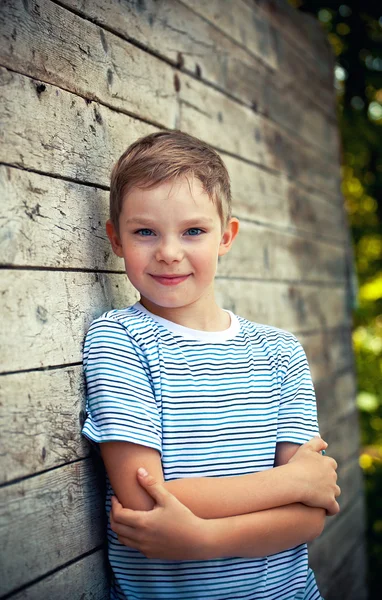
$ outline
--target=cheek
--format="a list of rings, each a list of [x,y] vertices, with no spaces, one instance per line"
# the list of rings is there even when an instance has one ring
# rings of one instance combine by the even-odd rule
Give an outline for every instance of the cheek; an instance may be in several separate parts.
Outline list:
[[[198,269],[200,273],[204,274],[206,278],[210,277],[211,273],[215,274],[218,263],[218,247],[214,245],[207,248],[200,248],[194,253],[193,260],[194,264]]]
[[[145,265],[147,261],[144,260],[144,256],[142,256],[142,253],[138,251],[138,249],[134,250],[133,247],[125,256],[125,262],[126,272],[133,275],[139,273]]]

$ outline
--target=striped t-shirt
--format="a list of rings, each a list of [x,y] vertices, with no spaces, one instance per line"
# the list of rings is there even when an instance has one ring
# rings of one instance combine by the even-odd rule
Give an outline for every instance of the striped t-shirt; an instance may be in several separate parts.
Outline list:
[[[140,303],[125,309],[108,311],[91,324],[84,344],[84,366],[87,385],[87,416],[82,433],[93,442],[128,441],[157,449],[160,454],[165,480],[193,477],[220,477],[246,474],[273,468],[277,441],[303,443],[318,433],[314,390],[304,350],[292,334],[276,328],[254,323],[230,313],[231,323],[229,329],[219,332],[206,332],[189,329],[151,314]],[[228,600],[317,600],[321,598],[312,572],[308,567],[306,544],[271,556],[254,559],[237,557],[200,561],[172,561],[147,558],[137,551],[120,544],[108,523],[108,554],[113,573],[111,598],[127,600],[195,599]],[[112,489],[108,480],[106,509],[109,514]]]

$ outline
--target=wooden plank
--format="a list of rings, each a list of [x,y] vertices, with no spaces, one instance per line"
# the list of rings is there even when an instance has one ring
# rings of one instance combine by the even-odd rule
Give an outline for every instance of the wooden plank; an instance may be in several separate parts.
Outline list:
[[[346,514],[358,500],[364,489],[362,470],[359,464],[358,456],[351,458],[343,463],[339,463],[337,471],[338,477],[337,482],[341,489],[341,494],[338,498],[341,512],[334,517],[327,517],[324,530],[324,534],[327,535],[331,527],[336,527],[339,517]],[[331,456],[330,446],[326,452]]]
[[[332,67],[333,57],[333,53],[320,23],[313,15],[306,13],[297,10],[284,0],[273,0],[270,2],[267,0],[256,0],[256,4],[251,0],[244,0],[245,3],[254,9],[258,7],[258,13],[260,18],[260,13],[269,22],[269,26],[274,28],[288,40],[289,44],[299,51],[304,61],[314,69],[319,75],[320,80],[324,80],[331,86],[333,71]]]
[[[341,488],[341,494],[338,501],[343,512],[352,506],[354,501],[356,501],[356,496],[364,489],[363,476],[358,457],[357,456],[344,463],[339,465],[338,472],[338,483]],[[328,525],[334,524],[336,520],[328,519]],[[328,453],[330,456],[330,450],[328,447]]]
[[[329,423],[322,418],[321,433],[322,437],[328,442],[330,450],[330,455],[333,456],[338,463],[344,463],[358,453],[360,445],[358,410],[353,399],[353,405],[350,409],[348,414],[342,415],[338,418],[333,420]]]
[[[241,221],[240,232],[231,250],[219,264],[219,274],[225,276],[268,279],[323,282],[333,281],[340,285],[344,283],[346,278],[346,255],[344,249],[318,240],[312,241],[305,238],[279,232],[245,221]],[[343,310],[347,310],[344,304]]]
[[[0,239],[1,261],[4,265],[70,267],[80,266],[92,269],[103,269],[120,270],[121,263],[110,250],[110,245],[105,233],[104,225],[108,217],[108,191],[51,178],[9,167],[0,166],[0,193],[4,201],[0,208],[0,217],[2,224],[2,234]],[[320,196],[309,194],[291,183],[284,185],[287,202],[284,197],[283,181],[277,177],[228,156],[227,165],[230,170],[235,200],[235,215],[255,221],[256,225],[263,223],[314,234],[316,228],[330,223],[328,234],[343,236],[346,230],[341,226],[342,210],[332,204],[320,200]]]
[[[347,460],[357,452],[359,441],[357,434],[357,425],[351,417],[349,425],[345,420],[356,410],[356,394],[355,375],[352,366],[346,371],[336,371],[334,367],[335,363],[331,363],[331,369],[328,368],[327,375],[324,379],[314,379],[314,384],[317,402],[319,423],[321,435],[330,445],[329,453],[339,462]],[[341,438],[348,434],[353,436],[353,440],[350,440],[342,446],[336,441],[335,435]],[[338,433],[331,428],[333,423],[337,423],[338,428],[342,427],[345,430]],[[353,434],[349,431],[354,427]],[[335,439],[336,443],[332,444]]]
[[[106,191],[49,178],[7,167],[0,167],[0,192],[6,201],[0,210],[0,217],[3,221],[1,241],[2,265],[39,266],[123,270],[122,261],[113,255],[103,226],[108,216],[108,195]],[[335,280],[337,285],[346,278],[345,251],[339,246],[305,237],[296,237],[289,232],[274,230],[254,222],[242,220],[239,236],[230,253],[221,263],[219,273],[225,276],[254,277],[268,279],[292,279],[304,281],[326,281]],[[253,239],[256,239],[257,261],[249,251],[253,244]]]
[[[140,136],[152,132],[154,128],[96,103],[88,104],[82,99],[69,93],[46,84],[42,84],[4,69],[0,69],[0,82],[3,87],[3,102],[1,106],[5,128],[0,154],[2,162],[97,184],[109,174],[112,165],[128,144]],[[286,135],[281,136],[277,128],[248,109],[223,96],[218,92],[188,77],[186,84],[179,78],[179,97],[181,101],[179,127],[188,132],[204,139],[223,151],[237,154],[248,160],[282,171],[308,185],[340,198],[339,190],[340,180],[338,167],[330,165],[319,156],[298,144]],[[27,118],[28,114],[33,114],[33,120]],[[14,97],[19,97],[19,102],[15,104]]]
[[[63,368],[12,373],[2,376],[0,387],[0,426],[7,441],[0,454],[0,484],[56,467],[89,455],[89,445],[81,435],[80,430],[84,418],[85,400],[85,391],[82,364]],[[339,366],[337,362],[325,362],[325,372],[316,366],[318,360],[320,364],[321,356],[315,357],[312,351],[316,344],[317,334],[306,336],[301,340],[307,355],[317,393],[319,416],[326,414],[321,411],[320,381],[328,379],[335,381]],[[337,385],[330,390],[331,412],[334,420],[344,401],[344,389]],[[351,365],[346,365],[349,370],[347,376],[351,374]],[[327,399],[324,398],[323,406],[326,410]],[[347,351],[346,346],[342,351],[345,356]]]
[[[235,216],[256,222],[308,233],[310,237],[320,237],[345,241],[346,237],[347,222],[344,205],[338,197],[338,202],[330,201],[323,193],[312,190],[278,173],[270,172],[227,155],[223,158],[229,172],[231,181],[233,201],[233,211]]]
[[[325,381],[328,377],[328,370],[332,364],[335,368],[334,371],[339,374],[354,370],[354,357],[352,348],[351,331],[352,322],[349,320],[347,325],[341,327],[337,320],[338,328],[335,323],[328,327],[323,320],[321,321],[319,330],[311,332],[307,331],[298,332],[297,337],[306,349],[308,361],[311,366],[312,377],[316,381]],[[330,399],[330,383],[328,388],[322,387],[323,392],[327,391]],[[318,293],[319,297],[324,304],[324,299],[322,295]]]
[[[7,0],[2,10],[5,23],[0,40],[1,63],[5,66],[95,100],[99,100],[118,109],[132,112],[148,120],[160,123],[167,128],[174,128],[176,124],[178,100],[174,84],[174,70],[161,60],[146,53],[112,34],[47,0],[30,0],[27,8],[22,0]]]
[[[320,88],[324,93],[333,90],[333,73],[331,55],[323,33],[318,24],[311,23],[312,19],[292,9],[282,7],[282,19],[274,18],[277,9],[273,2],[268,2],[259,4],[249,0],[239,0],[233,3],[228,0],[184,0],[184,3],[239,44],[244,46],[252,53],[251,33],[256,38],[260,30],[264,39],[262,50],[266,57],[269,52],[267,46],[273,48],[274,68],[278,77],[282,78],[284,84],[283,53],[294,52],[296,61],[288,66],[288,74],[297,63],[295,73],[295,81],[302,75],[311,77],[309,88],[301,87],[301,90],[315,101],[315,94]],[[298,43],[304,43],[304,53]],[[301,29],[309,33],[301,36]],[[281,0],[282,5],[287,4]],[[312,40],[309,35],[313,36]]]
[[[25,270],[4,270],[2,279],[1,306],[5,326],[1,330],[0,347],[4,349],[1,363],[3,372],[11,372],[51,366],[63,365],[81,361],[81,346],[84,334],[93,319],[110,308],[122,308],[133,303],[138,296],[128,282],[125,274],[114,274]],[[293,329],[290,325],[295,324],[299,331],[311,331],[315,323],[319,329],[320,312],[329,308],[332,321],[326,320],[327,326],[335,327],[348,321],[342,308],[345,290],[333,286],[324,297],[317,287],[301,286],[301,293],[295,285],[247,281],[243,290],[243,281],[226,280],[218,286],[218,297],[227,308],[237,308],[236,312],[260,322],[272,322],[277,326]],[[301,316],[306,308],[305,317]]]
[[[22,0],[15,2],[8,0],[3,11],[7,26],[0,41],[3,65],[122,110],[132,113],[168,128],[177,127],[178,101],[175,80],[178,76],[176,70],[164,62],[130,44],[109,32],[46,0],[32,1],[27,12]],[[203,44],[200,40],[201,29],[197,26],[196,40],[188,28],[201,18],[189,11],[186,30],[176,23],[172,25],[171,20],[178,19],[178,12],[168,5],[166,9],[167,19],[162,13],[163,5],[155,9],[161,17],[154,19],[155,27],[162,23],[160,36],[155,40],[160,46],[154,46],[151,34],[146,32],[153,52],[163,52],[167,59],[168,33],[178,36],[173,45],[186,55],[190,54],[189,47],[183,48],[185,37],[193,42],[193,53],[200,59],[201,46],[207,55],[206,61],[210,62],[210,55],[220,62],[215,66],[215,83],[225,91],[274,120],[313,146],[318,146],[324,154],[331,156],[338,141],[337,126],[327,119],[310,101],[301,96],[301,89],[296,80],[286,86],[264,68],[253,69],[253,58],[222,35],[218,40],[211,39],[211,31],[205,33]],[[133,35],[136,28],[142,37],[142,24],[151,29],[144,17],[135,11],[135,30],[130,20],[128,29]],[[114,4],[107,4],[107,26],[114,25],[116,8]],[[262,29],[267,26],[265,19],[262,24],[249,24],[251,29]],[[119,6],[126,19],[126,5]],[[254,90],[261,90],[259,98],[254,98]],[[91,14],[98,9],[92,2]],[[222,49],[219,42],[223,43],[224,62],[222,62]],[[218,32],[211,27],[215,39]],[[180,13],[188,10],[180,6]],[[169,57],[174,61],[173,52]]]
[[[309,69],[300,50],[295,48],[281,35],[278,36],[279,62],[279,66],[280,72],[283,72],[283,83],[287,89],[289,85],[294,86],[297,78],[300,87],[306,90],[310,99],[321,107],[326,103],[327,109],[326,115],[330,118],[331,125],[336,118],[336,99],[334,83],[334,56],[329,52],[326,53],[326,61],[321,62],[327,70],[327,81],[320,79],[318,75],[317,61],[318,55],[315,56]]]
[[[349,324],[349,319],[344,312],[345,290],[341,287],[328,289],[324,295],[319,287],[299,284],[246,280],[243,288],[243,280],[237,279],[219,279],[216,282],[217,297],[220,305],[250,320],[289,330],[300,335],[305,331],[319,330],[324,326],[329,328]]]
[[[84,419],[85,399],[85,388],[81,365],[54,370],[16,373],[2,376],[0,386],[0,424],[6,441],[0,454],[0,484],[74,461],[89,455],[89,445],[81,435],[80,429]]]
[[[215,27],[219,29],[232,39],[245,48],[252,54],[260,59],[274,70],[277,70],[278,64],[277,49],[272,29],[269,25],[269,19],[264,19],[262,11],[256,5],[250,6],[241,1],[233,3],[229,0],[184,0],[184,4],[208,21]]]
[[[0,166],[0,194],[4,201],[0,208],[0,217],[2,225],[2,232],[0,240],[1,263],[7,265],[26,266],[63,267],[118,270],[123,271],[123,263],[113,253],[105,231],[105,223],[109,216],[109,192],[99,188],[65,181],[10,167]]]
[[[107,569],[105,551],[101,549],[46,577],[37,583],[33,584],[22,591],[11,596],[11,600],[39,600],[51,598],[55,600],[94,600],[109,600],[110,594],[107,576]]]
[[[137,298],[137,294],[127,280],[126,275],[88,273],[27,270],[3,271],[2,284],[2,307],[6,328],[1,328],[2,370],[8,372],[71,363],[80,361],[84,334],[92,320],[110,308],[121,307],[132,304]]]
[[[316,386],[316,394],[318,403],[321,426],[323,431],[330,431],[331,423],[336,419],[347,415],[355,409],[356,403],[356,381],[353,369],[344,372],[342,371],[332,374],[328,373],[326,378],[319,380]]]
[[[0,420],[2,431],[7,432],[7,445],[0,456],[0,483],[22,477],[69,462],[88,455],[89,448],[87,443],[81,438],[79,426],[82,422],[85,403],[85,396],[82,365],[62,369],[11,374],[3,376],[0,393],[2,400],[0,407]],[[312,353],[311,348],[315,343],[315,336],[306,336],[302,343],[307,354],[316,388],[320,416],[321,414],[320,379],[313,373],[318,372],[315,360],[309,358]],[[331,409],[334,417],[343,398],[341,386],[335,386],[330,394]],[[335,380],[338,364],[325,362],[325,375],[321,372],[321,379]]]
[[[87,102],[82,98],[57,88],[17,74],[0,67],[0,84],[2,88],[2,102],[0,106],[0,119],[4,124],[0,149],[0,161],[9,165],[14,165],[76,180],[100,184],[109,179],[112,166],[128,145],[139,137],[154,132],[156,128],[99,104]]]
[[[335,518],[335,523],[329,528],[317,539],[311,544],[310,551],[310,562],[315,572],[321,593],[325,597],[328,589],[330,589],[332,579],[336,573],[340,570],[346,559],[350,548],[355,548],[359,545],[363,546],[363,538],[365,526],[364,513],[364,501],[362,496],[359,497],[345,513],[339,513]],[[360,579],[363,579],[364,571],[360,564]]]
[[[367,586],[367,549],[364,541],[362,538],[356,541],[356,545],[352,547],[347,547],[347,552],[342,563],[333,575],[330,580],[324,583],[326,589],[325,596],[325,600],[338,600],[339,597],[349,600],[366,600],[369,598]],[[325,579],[325,574],[322,578]]]
[[[217,91],[204,85],[201,82],[179,74],[180,115],[179,120],[179,127],[189,133],[210,142],[217,149],[242,158],[250,162],[285,173],[291,178],[331,196],[337,201],[342,198],[340,187],[339,154],[336,150],[330,163],[324,158],[322,153],[305,145],[270,121],[256,114],[248,107],[239,105],[228,97],[224,97]]]
[[[103,485],[92,462],[86,460],[64,466],[14,484],[5,486],[0,491],[1,505],[2,558],[0,569],[0,594],[7,594],[76,558],[80,555],[91,551],[103,542],[104,509],[102,495]]]

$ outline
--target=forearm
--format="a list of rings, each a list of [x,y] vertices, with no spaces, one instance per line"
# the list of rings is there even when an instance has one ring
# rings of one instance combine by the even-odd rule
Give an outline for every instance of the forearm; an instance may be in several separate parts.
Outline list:
[[[324,509],[307,507],[301,504],[290,504],[290,505],[250,514],[220,519],[206,520],[203,525],[204,529],[203,557],[209,559],[235,556],[253,558],[262,557],[282,551],[312,540],[322,532],[326,514]]]
[[[302,501],[302,492],[303,484],[298,470],[292,463],[268,470],[246,475],[231,477],[188,478],[164,482],[165,488],[196,515],[205,519],[215,519],[247,514],[283,506]]]

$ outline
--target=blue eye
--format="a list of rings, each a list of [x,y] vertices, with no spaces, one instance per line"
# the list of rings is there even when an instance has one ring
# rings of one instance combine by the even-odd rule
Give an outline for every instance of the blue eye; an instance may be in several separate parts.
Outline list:
[[[153,232],[151,229],[145,228],[144,228],[137,230],[135,233],[143,237],[147,237],[155,234]]]
[[[189,228],[186,233],[190,236],[199,236],[204,231],[199,228]]]

